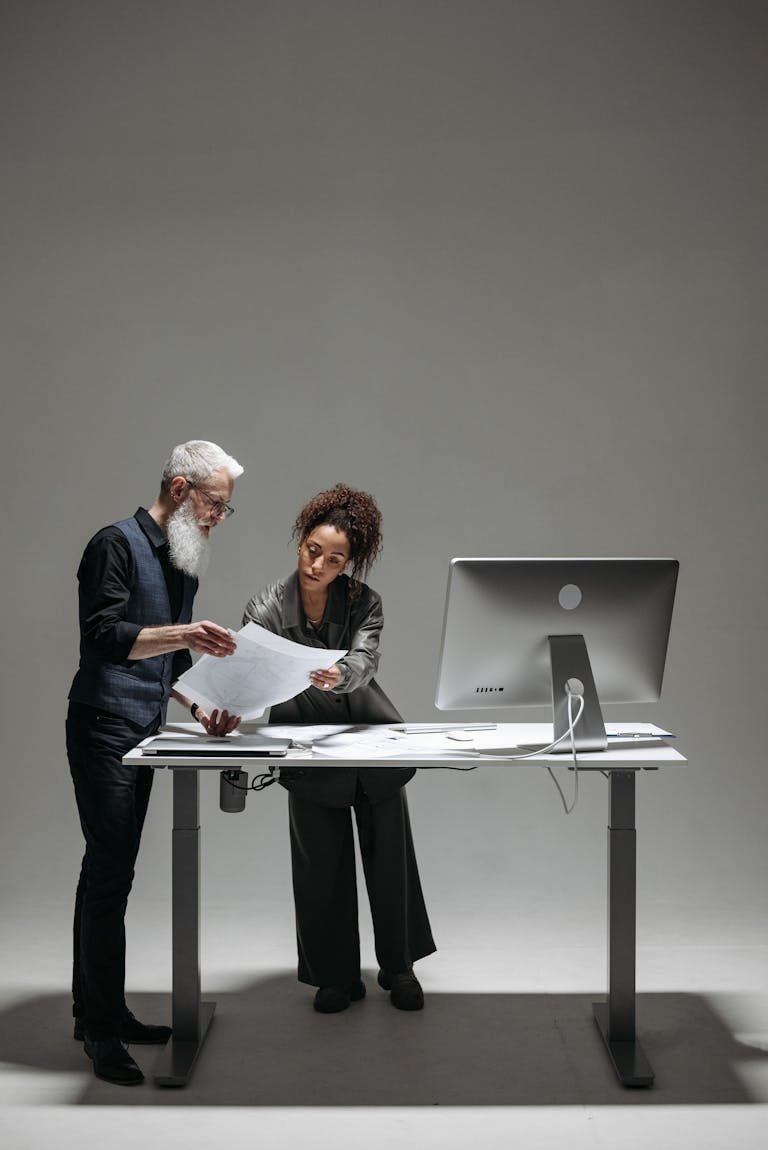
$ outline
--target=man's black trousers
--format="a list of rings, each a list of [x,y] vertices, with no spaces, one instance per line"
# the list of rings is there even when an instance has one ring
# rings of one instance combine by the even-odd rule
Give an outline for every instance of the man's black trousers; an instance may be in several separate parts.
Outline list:
[[[66,725],[66,745],[80,819],[86,845],[76,894],[73,934],[73,1014],[84,1019],[86,1034],[94,1040],[117,1035],[125,1004],[125,913],[154,775],[151,768],[123,766],[121,757],[160,727],[159,717],[146,727],[79,703],[70,703]]]

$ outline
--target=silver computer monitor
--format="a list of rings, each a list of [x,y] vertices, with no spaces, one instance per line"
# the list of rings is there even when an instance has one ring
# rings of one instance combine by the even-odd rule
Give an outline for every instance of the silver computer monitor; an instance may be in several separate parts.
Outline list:
[[[577,749],[597,749],[606,745],[601,703],[652,701],[660,697],[679,563],[667,558],[455,558],[450,563],[435,706],[445,710],[552,704],[555,739],[568,731],[568,695],[583,694],[585,701],[576,739]],[[570,750],[570,739],[557,749]]]

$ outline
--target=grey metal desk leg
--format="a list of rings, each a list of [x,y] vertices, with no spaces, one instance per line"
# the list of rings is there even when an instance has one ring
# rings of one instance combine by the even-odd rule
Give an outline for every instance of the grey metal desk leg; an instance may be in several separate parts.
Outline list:
[[[200,864],[199,790],[199,775],[195,768],[178,768],[173,770],[172,891],[172,1036],[161,1055],[154,1076],[155,1084],[162,1086],[182,1086],[187,1083],[213,1017],[215,1002],[202,1003],[200,996]]]
[[[636,1037],[636,874],[635,771],[617,771],[610,773],[610,815],[608,831],[608,960],[609,986],[607,1002],[593,1004],[594,1016],[619,1079],[626,1086],[651,1086],[654,1080],[654,1073]]]

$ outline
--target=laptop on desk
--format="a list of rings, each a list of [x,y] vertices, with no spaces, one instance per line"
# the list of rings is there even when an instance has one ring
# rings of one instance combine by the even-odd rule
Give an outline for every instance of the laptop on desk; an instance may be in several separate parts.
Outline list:
[[[273,738],[259,734],[239,735],[233,736],[178,736],[158,735],[142,744],[140,749],[144,755],[154,755],[188,757],[195,756],[223,757],[227,756],[246,757],[284,757],[291,744],[289,739]]]

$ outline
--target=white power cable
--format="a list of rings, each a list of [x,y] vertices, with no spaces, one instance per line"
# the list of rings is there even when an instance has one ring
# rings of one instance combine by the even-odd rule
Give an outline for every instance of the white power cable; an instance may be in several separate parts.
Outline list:
[[[570,737],[572,752],[575,756],[575,749],[574,730],[581,718],[585,704],[583,695],[577,696],[580,704],[579,709],[574,718],[572,714],[572,701],[574,696],[569,693],[568,698],[568,709],[569,725],[566,731],[549,745],[518,755],[505,755],[504,758],[517,759],[523,759],[549,753],[566,739]]]
[[[505,759],[521,760],[546,754],[552,751],[566,739],[570,738],[570,748],[574,770],[574,797],[569,807],[562,789],[549,764],[544,764],[558,792],[566,814],[570,814],[574,809],[577,803],[579,795],[579,770],[575,742],[575,729],[582,717],[585,705],[584,695],[578,695],[579,707],[575,717],[573,713],[573,704],[574,694],[568,691],[568,715],[569,725],[566,731],[549,745],[518,755],[504,755]],[[480,756],[490,758],[495,756],[481,751]]]
[[[547,764],[546,768],[558,792],[566,815],[570,814],[574,809],[577,803],[579,795],[579,771],[575,743],[574,728],[580,719],[584,709],[585,701],[583,695],[579,696],[580,707],[575,719],[572,718],[573,693],[568,692],[568,707],[569,727],[563,738],[570,736],[574,775],[574,790],[573,799],[569,807],[561,787],[549,764]]]

